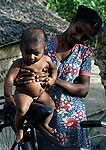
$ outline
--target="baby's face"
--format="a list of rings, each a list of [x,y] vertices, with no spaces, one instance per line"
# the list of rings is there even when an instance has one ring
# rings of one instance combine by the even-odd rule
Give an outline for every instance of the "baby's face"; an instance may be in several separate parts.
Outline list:
[[[30,44],[31,45],[26,45],[28,46],[24,45],[22,46],[21,49],[22,54],[25,64],[26,62],[29,66],[30,65],[40,60],[43,55],[45,47],[43,45],[39,45],[35,46]]]

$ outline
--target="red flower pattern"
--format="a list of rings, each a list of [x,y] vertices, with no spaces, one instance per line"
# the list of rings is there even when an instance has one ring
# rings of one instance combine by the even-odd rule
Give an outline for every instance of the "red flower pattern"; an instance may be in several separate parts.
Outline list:
[[[89,48],[87,51],[87,55],[91,58],[92,57],[92,53],[93,53],[92,49]]]
[[[70,103],[68,102],[67,101],[64,105],[65,110],[69,109],[70,107]]]
[[[82,60],[83,58],[83,54],[79,56],[79,59]]]
[[[68,73],[68,72],[64,70],[63,73],[65,75],[69,74]]]
[[[83,115],[83,111],[81,110],[80,109],[77,113],[79,117],[82,117]]]
[[[59,110],[62,108],[58,105],[56,105],[56,109]]]
[[[62,143],[66,142],[65,141],[65,136],[62,137],[58,140]]]
[[[69,70],[71,67],[71,65],[68,65],[65,67]]]
[[[50,52],[50,56],[53,58],[56,58],[56,56],[54,52]]]
[[[78,68],[73,68],[71,72],[71,75],[79,73],[78,72]]]
[[[59,104],[62,104],[63,102],[60,98],[58,101]]]
[[[68,128],[71,128],[77,125],[78,124],[78,120],[77,120],[73,118],[68,118],[68,120],[66,124],[67,129]]]

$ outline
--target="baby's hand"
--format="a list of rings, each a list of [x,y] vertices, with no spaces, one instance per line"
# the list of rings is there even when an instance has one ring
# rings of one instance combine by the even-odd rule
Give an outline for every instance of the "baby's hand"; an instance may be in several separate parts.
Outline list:
[[[11,94],[9,97],[5,97],[5,100],[7,104],[11,106],[13,103],[16,107],[16,104],[14,100],[14,98]]]
[[[54,78],[50,77],[48,77],[46,81],[46,85],[48,86],[52,86],[55,82]]]

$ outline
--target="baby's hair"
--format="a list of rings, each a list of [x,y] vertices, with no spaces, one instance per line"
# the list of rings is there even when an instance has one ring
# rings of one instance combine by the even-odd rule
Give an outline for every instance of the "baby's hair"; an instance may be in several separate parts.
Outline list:
[[[93,26],[95,31],[94,34],[95,35],[98,33],[102,25],[102,19],[101,18],[96,11],[83,5],[80,5],[78,8],[77,13],[75,19],[77,21],[82,21],[87,22]]]
[[[37,45],[44,44],[45,47],[46,45],[47,36],[46,33],[44,31],[38,28],[29,28],[27,29],[23,32],[23,33],[21,37],[20,46],[20,47],[24,44],[22,43],[28,44],[33,43],[31,44]]]

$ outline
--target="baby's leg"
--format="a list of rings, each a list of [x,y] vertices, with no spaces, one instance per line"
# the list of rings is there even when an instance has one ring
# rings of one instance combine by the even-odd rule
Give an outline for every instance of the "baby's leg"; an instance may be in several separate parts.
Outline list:
[[[15,120],[16,134],[16,141],[18,144],[22,142],[23,134],[23,130],[24,116],[28,110],[30,106],[33,101],[33,99],[31,97],[21,93],[17,91],[16,91],[14,96],[16,104],[16,111]]]
[[[49,131],[49,132],[53,134],[54,133],[56,133],[56,129],[54,129],[50,127],[49,128],[49,124],[53,116],[54,108],[55,108],[55,104],[49,95],[45,92],[41,93],[43,94],[38,98],[38,101],[52,109],[52,113],[45,119],[44,124],[45,129]]]

